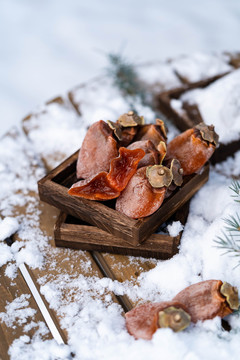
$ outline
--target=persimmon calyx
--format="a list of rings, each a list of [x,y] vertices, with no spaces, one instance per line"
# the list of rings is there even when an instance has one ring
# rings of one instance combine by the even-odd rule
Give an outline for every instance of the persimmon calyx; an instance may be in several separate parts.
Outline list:
[[[164,136],[165,140],[167,140],[167,133],[164,121],[160,119],[157,118],[156,121],[156,125],[160,126],[161,131],[163,136]]]
[[[146,170],[146,177],[153,188],[169,187],[173,181],[176,186],[181,186],[183,181],[183,170],[180,163],[177,159],[173,159],[171,162],[170,168],[167,167],[162,165],[158,165],[148,166]]]
[[[122,115],[118,118],[117,123],[121,125],[123,127],[130,127],[134,126],[143,125],[145,121],[144,122],[144,117],[142,116],[137,115],[134,111],[129,111],[129,112]]]
[[[173,177],[173,181],[175,185],[180,186],[182,185],[183,181],[183,170],[180,163],[177,159],[174,159],[171,161],[170,170],[172,173]]]
[[[172,173],[170,169],[162,165],[155,165],[147,167],[146,172],[146,176],[148,180],[152,187],[157,188],[165,187],[169,187],[173,179],[173,177]]]
[[[117,139],[121,141],[122,139],[122,133],[121,126],[117,123],[115,123],[109,120],[107,120],[107,123],[110,128],[111,129],[112,129],[114,133],[117,138]]]
[[[159,312],[158,317],[158,324],[160,328],[171,328],[174,332],[178,332],[183,330],[189,326],[191,321],[191,317],[190,316],[187,312],[180,308],[177,308],[173,306],[170,306]]]
[[[161,165],[166,155],[167,151],[166,143],[164,141],[160,141],[158,145],[157,146],[157,151],[158,149],[160,156],[159,154],[159,159],[160,165]]]
[[[210,143],[211,143],[217,147],[218,146],[218,142],[219,138],[218,134],[215,132],[214,127],[213,125],[206,125],[203,121],[196,126],[195,125],[195,129],[199,130],[201,135],[202,139]]]
[[[225,281],[221,286],[220,291],[221,294],[225,297],[228,304],[232,310],[238,310],[240,303],[239,305],[238,293],[238,289],[235,287],[226,282]]]

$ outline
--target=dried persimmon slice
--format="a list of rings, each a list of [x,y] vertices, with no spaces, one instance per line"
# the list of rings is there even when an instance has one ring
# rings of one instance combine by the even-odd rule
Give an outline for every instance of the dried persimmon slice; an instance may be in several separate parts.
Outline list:
[[[125,314],[126,322],[126,326],[129,333],[135,337],[135,339],[143,339],[150,340],[158,328],[171,328],[173,331],[178,332],[185,329],[189,325],[191,320],[190,316],[187,312],[184,305],[176,301],[167,301],[169,302],[153,303],[149,303],[138,306]]]
[[[113,159],[111,163],[110,170],[107,176],[108,180],[112,187],[121,192],[127,185],[129,181],[136,171],[139,163],[141,159],[145,156],[144,150],[140,149],[129,150],[129,149],[122,147],[119,150],[119,155],[117,158]]]
[[[144,157],[145,153],[142,149],[131,150],[124,148],[119,148],[119,156],[111,161],[110,169],[109,173],[105,172],[101,172],[89,179],[81,180],[76,183],[72,185],[68,192],[71,195],[79,196],[91,200],[106,200],[113,199],[119,196],[121,191],[126,187],[129,181],[136,171],[139,161]]]
[[[120,192],[112,187],[108,180],[106,172],[100,172],[100,173],[96,175],[91,179],[81,180],[74,184],[72,186],[68,191],[68,194],[80,197],[91,200],[103,200],[101,201],[113,199],[119,196]]]

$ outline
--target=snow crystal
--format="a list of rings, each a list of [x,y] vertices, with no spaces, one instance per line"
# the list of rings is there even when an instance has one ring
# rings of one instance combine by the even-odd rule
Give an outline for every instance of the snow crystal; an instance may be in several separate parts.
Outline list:
[[[112,82],[108,79],[104,78],[82,87],[76,88],[72,93],[74,102],[78,104],[81,112],[81,117],[83,121],[83,124],[89,125],[96,121],[101,120],[108,121],[106,120],[117,121],[120,115],[131,110],[130,103],[134,102],[134,107],[138,114],[144,116],[146,122],[149,123],[155,121],[155,115],[151,108],[142,104],[138,97],[134,98],[134,100],[122,97],[121,91],[112,86]]]
[[[0,241],[2,241],[9,237],[15,233],[16,233],[19,228],[19,225],[17,219],[10,217],[6,217],[1,221],[0,219]]]
[[[12,279],[16,278],[17,274],[17,267],[15,263],[8,263],[8,264],[5,270],[5,275],[11,279],[14,280]]]
[[[175,221],[173,222],[167,226],[167,230],[168,230],[170,236],[174,237],[179,235],[179,234],[184,228],[184,227],[181,223],[180,221]]]
[[[10,303],[6,305],[5,310],[6,310],[4,313],[0,313],[0,317],[1,321],[5,323],[8,327],[16,328],[16,324],[19,325],[25,324],[27,322],[28,318],[32,318],[36,312],[36,310],[29,307],[29,303],[28,299],[30,298],[30,295],[26,294],[22,294],[21,296],[16,298]]]
[[[240,151],[238,151],[232,156],[227,158],[225,161],[220,164],[216,164],[215,166],[216,170],[228,177],[235,177],[239,178],[240,176]]]

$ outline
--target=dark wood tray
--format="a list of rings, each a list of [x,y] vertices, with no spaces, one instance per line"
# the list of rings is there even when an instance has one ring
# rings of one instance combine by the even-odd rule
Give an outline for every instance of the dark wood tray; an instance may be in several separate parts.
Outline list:
[[[119,212],[114,209],[115,201],[108,201],[104,202],[92,201],[78,197],[68,195],[68,189],[76,180],[76,163],[78,155],[77,151],[46,176],[38,182],[38,187],[40,199],[54,206],[67,213],[114,235],[133,245],[138,245],[148,238],[152,234],[155,232],[158,227],[168,219],[192,197],[202,186],[208,180],[209,170],[209,165],[205,166],[200,174],[186,176],[182,187],[173,192],[171,196],[165,200],[160,208],[152,215],[142,219],[134,220]]]
[[[160,228],[164,233],[159,234],[157,233],[153,234],[143,243],[136,246],[127,243],[120,238],[113,236],[113,235],[79,219],[73,217],[63,212],[61,212],[55,225],[54,234],[55,245],[58,247],[64,247],[92,251],[108,252],[110,253],[135,256],[140,256],[148,258],[167,259],[171,257],[177,253],[182,233],[174,237],[170,236],[166,230],[167,223],[164,224],[164,227]],[[186,223],[189,207],[189,202],[188,202],[169,219],[168,223],[175,221],[180,221],[183,225]]]
[[[179,128],[179,130],[184,131],[188,129],[193,127],[199,123],[203,121],[197,105],[188,106],[188,115],[182,117],[171,105],[171,99],[178,99],[183,93],[192,89],[201,88],[205,87],[227,74],[225,73],[206,80],[201,81],[170,90],[159,94],[157,101],[157,106],[159,110]],[[226,145],[220,142],[219,146],[213,155],[210,160],[213,164],[223,161],[229,156],[233,155],[236,151],[240,150],[240,140],[238,140]]]

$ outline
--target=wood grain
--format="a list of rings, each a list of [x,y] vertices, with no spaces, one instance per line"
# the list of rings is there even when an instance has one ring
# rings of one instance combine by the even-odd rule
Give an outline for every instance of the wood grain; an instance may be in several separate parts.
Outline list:
[[[118,280],[117,279],[114,271],[112,271],[111,267],[105,259],[103,255],[101,253],[94,251],[92,251],[91,254],[97,265],[98,265],[104,276],[109,278],[113,280],[114,281]],[[116,295],[116,298],[122,307],[124,311],[125,312],[126,312],[130,311],[133,307],[133,305],[126,295]]]
[[[3,322],[0,322],[0,358],[4,359],[9,359],[8,351],[10,346],[14,340],[25,334],[31,338],[34,334],[37,328],[33,328],[28,331],[24,330],[24,325],[28,324],[33,320],[36,322],[42,321],[46,324],[44,319],[40,312],[34,299],[19,270],[17,276],[13,281],[4,274],[6,266],[0,267],[0,312],[5,312],[5,308],[7,304],[12,302],[15,299],[23,294],[30,295],[29,302],[29,307],[37,311],[33,318],[29,318],[26,324],[20,325],[15,323],[13,328],[8,326]],[[52,339],[51,333],[49,332],[42,338],[47,339]]]
[[[84,250],[106,252],[125,255],[147,257],[145,258],[167,259],[178,253],[178,247],[180,242],[181,234],[175,237],[170,236],[168,233],[156,234],[158,233],[153,234],[143,243],[135,246],[124,241],[120,238],[115,237],[111,234],[71,216],[61,212],[55,225],[54,233],[55,245],[58,247],[66,247]],[[187,204],[178,210],[170,220],[170,222],[180,220],[182,224],[185,224],[188,213],[189,204]]]
[[[195,174],[190,176],[186,176],[183,185],[174,192],[170,197],[165,200],[160,208],[152,215],[143,219],[134,220],[118,212],[114,208],[114,201],[102,203],[100,202],[87,200],[79,197],[69,196],[68,189],[76,180],[75,175],[77,151],[56,168],[38,182],[38,187],[40,199],[52,205],[69,214],[93,225],[135,246],[143,242],[163,223],[179,208],[185,204],[200,188],[208,179],[209,169],[208,165],[205,166],[200,174]]]

